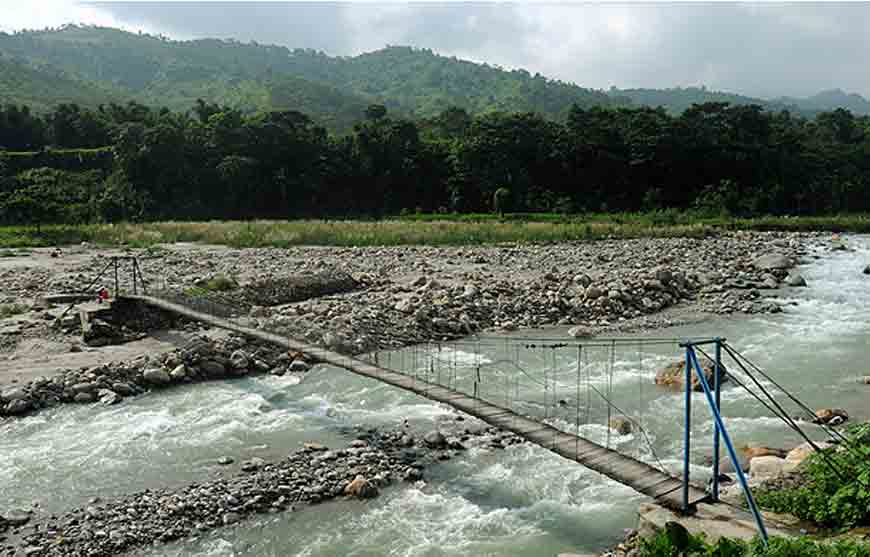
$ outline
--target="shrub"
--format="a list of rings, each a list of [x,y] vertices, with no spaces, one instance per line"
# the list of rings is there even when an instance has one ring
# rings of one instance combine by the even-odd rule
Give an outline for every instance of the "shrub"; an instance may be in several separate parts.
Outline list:
[[[858,525],[870,525],[870,423],[850,427],[847,434],[849,450],[826,449],[824,454],[812,454],[802,466],[800,487],[780,489],[763,490],[758,493],[759,505],[777,512],[791,513],[801,519],[810,520],[828,527],[852,527]]]

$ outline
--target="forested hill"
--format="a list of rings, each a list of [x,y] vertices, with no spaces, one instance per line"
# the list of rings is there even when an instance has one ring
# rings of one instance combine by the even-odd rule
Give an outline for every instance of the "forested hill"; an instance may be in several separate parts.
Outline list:
[[[367,104],[385,104],[392,115],[419,118],[434,117],[449,107],[461,107],[474,114],[496,111],[537,113],[563,122],[572,105],[591,107],[661,106],[676,116],[696,103],[727,102],[736,105],[757,104],[770,111],[788,110],[808,117],[843,106],[858,115],[870,114],[870,102],[860,96],[832,89],[809,98],[762,99],[696,87],[665,89],[615,89],[605,92],[555,80],[521,70],[510,70],[438,55],[429,50],[395,46],[353,57],[334,57],[311,50],[216,39],[181,41],[101,27],[71,25],[52,30],[0,33],[0,104],[24,104],[41,113],[64,101],[89,106],[115,101],[134,100],[147,105],[186,112],[200,99],[250,112],[261,110],[299,110],[335,131],[347,131],[360,120]]]
[[[357,109],[371,103],[385,104],[392,113],[415,117],[431,117],[454,105],[476,113],[493,110],[538,112],[552,118],[564,118],[573,104],[583,107],[615,105],[618,101],[601,92],[549,79],[520,70],[511,71],[437,55],[430,51],[405,47],[391,47],[354,57],[331,57],[315,51],[214,39],[174,41],[159,37],[91,26],[66,26],[61,29],[0,34],[0,53],[32,68],[46,69],[89,84],[101,84],[119,91],[140,102],[182,110],[190,109],[197,98],[245,109],[294,108],[317,118],[332,114],[334,127],[343,127],[351,111],[358,120],[363,112]],[[17,98],[39,107],[50,101],[35,90],[32,98]],[[288,105],[301,98],[304,104]]]

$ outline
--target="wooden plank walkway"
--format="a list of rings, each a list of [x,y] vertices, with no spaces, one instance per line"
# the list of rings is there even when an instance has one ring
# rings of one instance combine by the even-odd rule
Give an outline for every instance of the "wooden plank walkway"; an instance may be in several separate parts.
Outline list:
[[[514,433],[531,442],[604,475],[639,492],[654,498],[658,503],[673,509],[680,509],[682,505],[681,481],[662,472],[647,464],[579,436],[564,432],[541,422],[518,414],[509,409],[409,375],[377,366],[364,361],[276,334],[239,325],[225,319],[197,311],[186,306],[151,296],[126,296],[154,307],[214,326],[300,352],[314,359],[391,385],[448,405],[494,426]],[[708,495],[702,490],[690,485],[689,500],[691,505],[707,500]]]

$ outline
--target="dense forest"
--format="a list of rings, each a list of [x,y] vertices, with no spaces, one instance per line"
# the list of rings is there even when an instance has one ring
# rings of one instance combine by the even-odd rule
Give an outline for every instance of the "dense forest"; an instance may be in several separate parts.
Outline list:
[[[808,119],[784,112],[772,113],[755,106],[732,106],[722,103],[694,105],[677,117],[660,108],[572,108],[563,124],[530,112],[490,112],[476,116],[454,106],[431,118],[412,120],[392,115],[385,105],[369,105],[349,134],[331,134],[315,120],[298,111],[274,111],[252,114],[200,100],[188,113],[153,109],[137,103],[111,104],[92,109],[66,104],[40,116],[23,107],[7,106],[0,113],[0,144],[9,150],[0,155],[0,219],[7,223],[78,222],[147,219],[225,219],[395,215],[410,212],[467,212],[504,211],[539,212],[626,211],[677,208],[719,214],[808,214],[870,210],[870,118],[839,109]]]
[[[334,133],[350,132],[361,111],[369,104],[384,104],[393,116],[417,119],[434,117],[450,107],[459,107],[474,115],[490,112],[534,112],[564,124],[572,108],[661,106],[676,116],[696,103],[727,102],[733,105],[758,105],[774,113],[784,109],[807,118],[842,106],[857,115],[870,114],[870,101],[834,89],[806,99],[790,98],[766,100],[694,87],[667,89],[635,89],[599,91],[551,79],[519,69],[509,70],[438,55],[429,50],[395,46],[352,57],[333,57],[317,51],[216,39],[182,41],[102,27],[69,25],[58,29],[0,34],[0,104],[25,104],[42,113],[64,102],[93,109],[104,103],[134,101],[147,105],[185,112],[200,98],[250,114],[260,111],[298,110],[310,116]]]

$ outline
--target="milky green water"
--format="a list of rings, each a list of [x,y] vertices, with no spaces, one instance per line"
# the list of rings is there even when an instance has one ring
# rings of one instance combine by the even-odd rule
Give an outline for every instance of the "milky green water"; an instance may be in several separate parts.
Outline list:
[[[111,408],[67,406],[0,426],[0,500],[19,506],[37,502],[45,509],[57,511],[83,504],[96,495],[105,498],[150,487],[197,482],[222,472],[216,461],[221,456],[278,458],[310,439],[338,446],[352,439],[351,425],[394,426],[407,418],[422,432],[454,414],[450,409],[340,370],[320,367],[303,379],[265,377],[179,388],[156,396],[145,396]],[[428,470],[425,482],[392,488],[371,502],[332,502],[297,512],[251,520],[200,538],[141,551],[141,556],[216,557],[311,555],[487,555],[550,556],[562,552],[598,551],[621,539],[624,528],[632,527],[641,495],[535,446],[519,445],[498,453],[475,448],[457,459]],[[859,384],[857,377],[870,374],[870,278],[860,272],[870,261],[870,238],[857,236],[849,241],[858,251],[829,254],[799,269],[811,287],[784,291],[781,298],[794,303],[783,314],[718,320],[655,332],[654,337],[722,336],[812,407],[843,407],[858,419],[870,419],[870,388]],[[642,346],[627,344],[614,351],[611,374],[609,350],[590,351],[581,362],[583,377],[643,424],[649,435],[649,444],[638,434],[609,436],[612,446],[677,470],[681,448],[682,396],[651,385],[656,368],[676,358],[674,345]],[[722,392],[726,424],[735,442],[787,447],[799,440],[741,390],[731,385]],[[577,379],[577,352],[532,349],[519,352],[519,364],[528,375],[557,377],[556,399],[573,400]],[[593,405],[589,423],[570,406],[552,412],[554,421],[567,428],[579,426],[582,434],[606,443],[605,406]],[[693,401],[693,456],[698,464],[710,450],[713,424],[699,394]],[[503,346],[459,343],[445,351],[456,362],[497,361],[506,355]],[[701,482],[708,470],[696,465],[692,471]],[[557,330],[522,335],[557,336]]]

